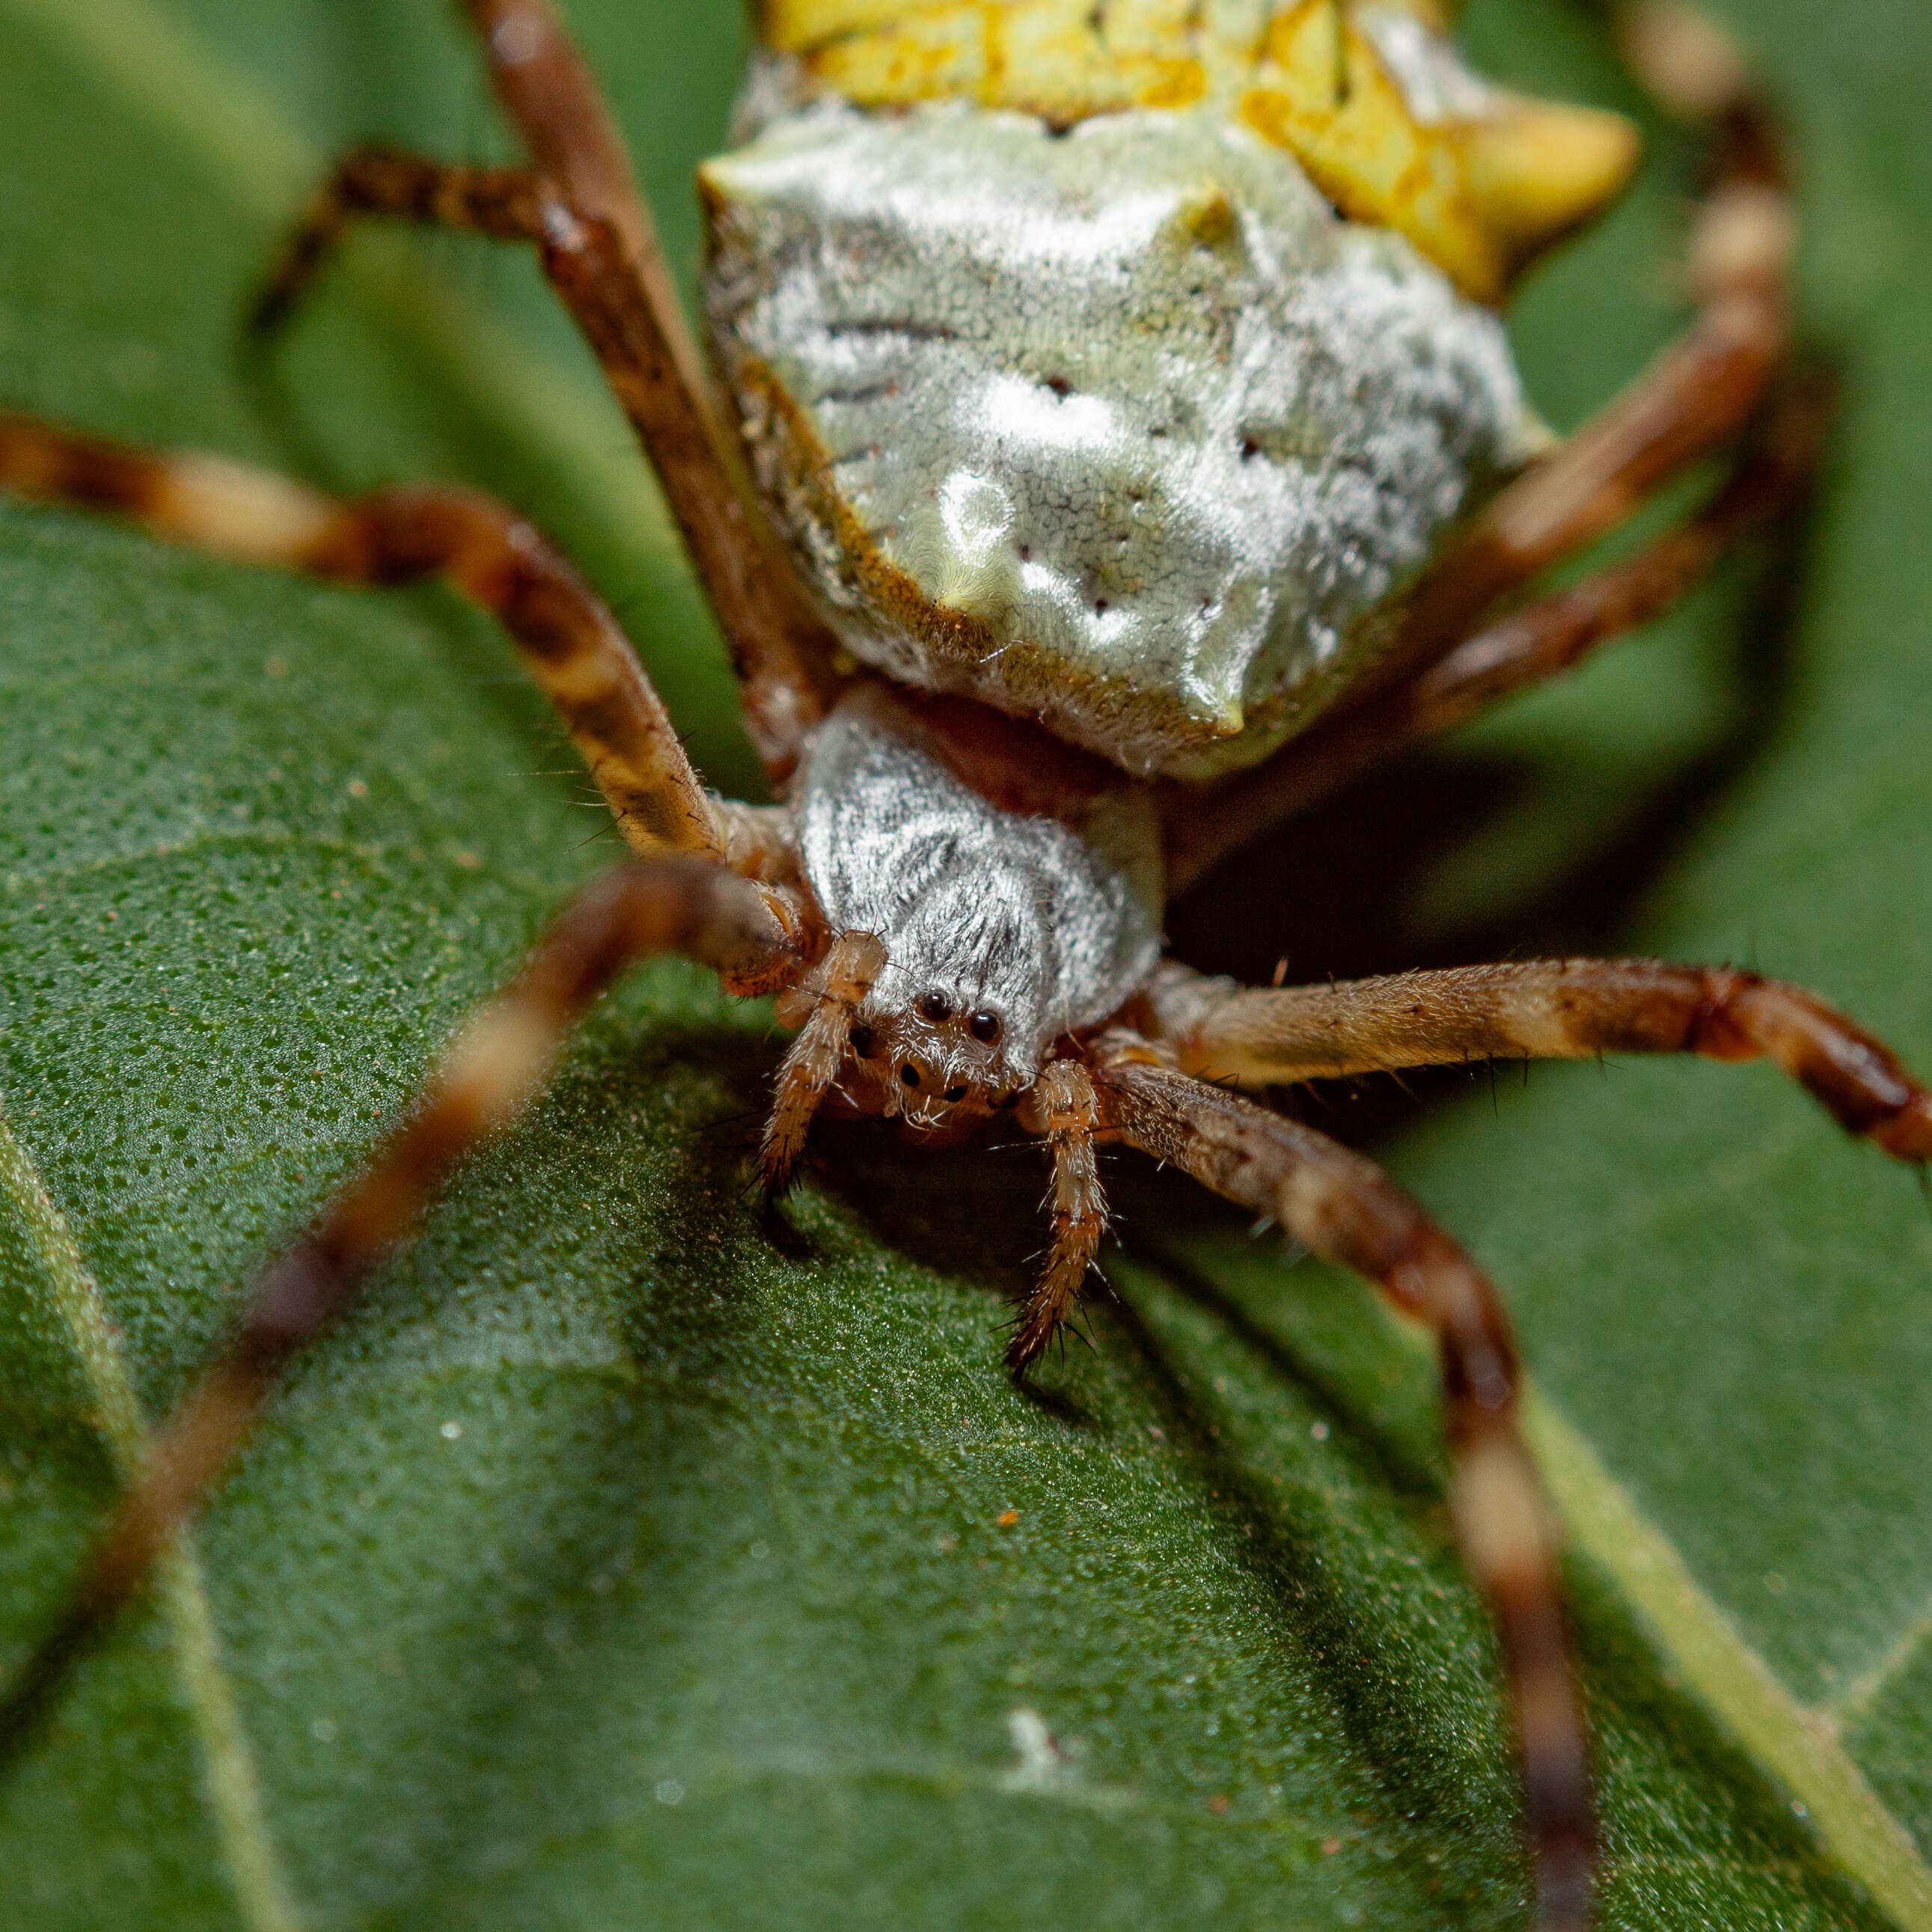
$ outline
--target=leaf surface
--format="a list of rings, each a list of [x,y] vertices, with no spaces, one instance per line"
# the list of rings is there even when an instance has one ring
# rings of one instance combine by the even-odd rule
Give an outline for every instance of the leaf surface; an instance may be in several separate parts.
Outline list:
[[[1359,1288],[1124,1159],[1092,1349],[1070,1348],[1033,1400],[998,1371],[1004,1298],[1039,1247],[1036,1149],[920,1156],[866,1132],[821,1136],[805,1184],[774,1223],[744,1193],[746,1160],[776,1054],[768,1015],[665,964],[598,1011],[556,1089],[463,1174],[419,1246],[299,1370],[267,1428],[0,1802],[8,1921],[50,1928],[1006,1925],[1504,1928],[1522,1922],[1524,1876],[1492,1644],[1448,1541],[1430,1366]],[[0,506],[0,1668],[56,1602],[148,1419],[179,1392],[256,1265],[352,1166],[465,1008],[612,848],[566,745],[490,627],[440,592],[326,589],[169,549],[78,515]],[[1618,1927],[1932,1927],[1932,1238],[1908,1177],[1845,1144],[1763,1069],[1625,1064],[1324,1098],[1498,1274],[1541,1389],[1539,1436],[1570,1517],[1610,1853],[1605,1922]],[[1815,516],[1653,632],[1579,678],[1401,767],[1210,881],[1174,928],[1190,957],[1265,979],[1550,949],[1752,957],[1816,986],[1932,1066],[1932,868],[1924,858],[1925,484],[1932,477],[1931,202],[1916,76],[1932,62],[1932,28],[1879,0],[1817,10],[1786,0],[1738,21],[1792,107],[1807,161],[1806,313],[1847,376],[1846,415]],[[470,52],[434,0],[0,0],[0,398],[146,441],[193,443],[337,486],[456,476],[512,497],[596,577],[637,637],[703,768],[728,788],[755,783],[715,640],[615,412],[530,265],[449,240],[358,242],[263,383],[237,371],[232,319],[274,238],[326,156],[360,136],[470,156],[504,152]],[[1668,264],[1686,160],[1666,132],[1640,191],[1528,292],[1516,322],[1534,392],[1568,424],[1668,334]],[[720,135],[742,49],[736,10],[579,1],[571,12],[610,85],[675,260],[696,250],[691,165]],[[1623,102],[1622,84],[1580,18],[1528,0],[1479,0],[1466,30],[1491,71],[1549,92]]]

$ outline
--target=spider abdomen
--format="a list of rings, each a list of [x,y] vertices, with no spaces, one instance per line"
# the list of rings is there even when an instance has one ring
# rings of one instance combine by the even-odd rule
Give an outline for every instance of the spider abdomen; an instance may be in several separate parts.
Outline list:
[[[1500,324],[1394,232],[1340,221],[1294,160],[1211,111],[1131,112],[1090,119],[1060,139],[1038,120],[951,104],[889,118],[824,107],[788,116],[705,172],[713,220],[709,314],[764,491],[832,624],[852,653],[908,683],[962,693],[1026,716],[1134,771],[1197,776],[1255,761],[1314,716],[1378,646],[1390,600],[1426,563],[1446,528],[1528,452],[1534,434]]]

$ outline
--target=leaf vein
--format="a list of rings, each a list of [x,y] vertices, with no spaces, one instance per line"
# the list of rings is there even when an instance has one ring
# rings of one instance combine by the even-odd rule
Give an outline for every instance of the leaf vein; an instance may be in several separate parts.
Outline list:
[[[1904,1624],[1875,1660],[1850,1682],[1841,1693],[1822,1706],[1820,1714],[1840,1726],[1854,1723],[1868,1713],[1932,1640],[1932,1599],[1928,1599],[1922,1609]]]
[[[264,1812],[260,1784],[231,1683],[225,1673],[204,1576],[190,1535],[184,1531],[174,1538],[158,1565],[159,1590],[202,1755],[206,1792],[242,1916],[250,1932],[301,1932],[302,1920],[293,1904]],[[50,1196],[26,1150],[0,1114],[0,1196],[12,1206],[40,1256],[58,1316],[81,1361],[99,1423],[122,1482],[137,1474],[147,1459],[147,1429],[97,1286],[88,1272],[72,1230]]]
[[[1904,1826],[1882,1803],[1837,1738],[1834,1726],[1800,1703],[1695,1578],[1680,1553],[1604,1466],[1592,1447],[1539,1391],[1531,1390],[1525,1408],[1525,1426],[1552,1498],[1575,1546],[1610,1574],[1684,1684],[1715,1715],[1768,1778],[1803,1805],[1817,1838],[1906,1932],[1932,1932],[1932,1876]]]

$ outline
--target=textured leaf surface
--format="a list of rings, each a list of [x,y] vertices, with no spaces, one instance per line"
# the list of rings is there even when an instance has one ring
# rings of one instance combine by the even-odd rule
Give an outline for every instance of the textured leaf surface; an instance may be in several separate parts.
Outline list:
[[[1352,1284],[1124,1161],[1094,1348],[1070,1349],[1029,1400],[998,1372],[1003,1298],[1038,1244],[1039,1155],[917,1156],[864,1133],[831,1134],[776,1223],[746,1203],[743,1159],[775,1052],[763,1011],[670,965],[640,976],[596,1016],[554,1094],[472,1166],[415,1252],[297,1377],[189,1547],[0,1790],[0,1886],[10,1925],[465,1928],[634,1925],[1508,1926],[1520,1923],[1515,1800],[1480,1612],[1446,1532],[1428,1362]],[[548,908],[606,854],[568,751],[492,631],[439,592],[377,596],[299,584],[170,550],[77,516],[0,508],[0,1667],[56,1602],[142,1428],[180,1390],[259,1258],[352,1165],[468,1002],[506,971]],[[1932,1236],[1908,1178],[1845,1144],[1773,1075],[1682,1066],[1541,1070],[1330,1098],[1342,1130],[1360,1135],[1496,1269],[1520,1311],[1579,1552],[1574,1565],[1621,1928],[1932,1926]],[[1924,780],[1932,26],[1886,1],[1738,0],[1733,15],[1792,104],[1806,154],[1814,329],[1844,362],[1849,406],[1816,516],[1779,568],[1738,571],[1655,634],[1210,881],[1176,914],[1193,956],[1265,977],[1554,948],[1750,956],[1819,986],[1932,1066],[1932,870]],[[457,476],[500,490],[563,538],[625,610],[700,762],[728,785],[752,782],[715,642],[586,362],[527,265],[458,243],[358,244],[266,388],[237,373],[232,318],[322,158],[358,135],[498,152],[473,60],[434,0],[0,0],[0,398],[154,442],[196,442],[344,484]],[[1683,159],[1661,138],[1640,193],[1528,293],[1525,362],[1546,409],[1573,422],[1644,358],[1671,324],[1666,267]],[[574,8],[680,260],[694,250],[689,167],[721,131],[739,57],[738,10],[586,0]],[[1492,70],[1552,92],[1622,99],[1579,16],[1529,0],[1477,0],[1467,29]]]

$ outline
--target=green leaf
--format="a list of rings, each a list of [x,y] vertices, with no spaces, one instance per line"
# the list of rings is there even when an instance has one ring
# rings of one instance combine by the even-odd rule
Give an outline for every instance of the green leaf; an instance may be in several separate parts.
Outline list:
[[[1029,1399],[998,1371],[999,1325],[1039,1244],[1040,1155],[1026,1148],[924,1155],[858,1130],[826,1131],[802,1188],[763,1222],[743,1187],[775,1054],[768,1016],[667,964],[602,1007],[529,1120],[460,1176],[422,1242],[294,1376],[268,1424],[140,1608],[0,1785],[0,1884],[12,1922],[46,1928],[846,1925],[1505,1928],[1523,1922],[1525,1877],[1492,1647],[1448,1538],[1427,1356],[1358,1286],[1307,1262],[1292,1264],[1173,1177],[1110,1164],[1124,1240],[1073,1347]],[[231,1318],[250,1271],[349,1171],[465,1008],[510,969],[547,910],[611,850],[568,748],[489,626],[439,592],[381,595],[254,573],[148,542],[79,515],[0,506],[0,1670],[12,1668],[59,1598],[147,1422],[166,1409]],[[1763,1068],[1622,1064],[1330,1096],[1340,1130],[1370,1144],[1491,1264],[1510,1292],[1539,1383],[1536,1432],[1571,1530],[1582,1648],[1607,1825],[1606,1924],[1932,1928],[1932,1253],[1924,1211],[1900,1172],[1844,1141]],[[1176,910],[1190,956],[1264,977],[1282,952],[1299,976],[1552,947],[1752,957],[1816,986],[1932,1066],[1932,872],[1923,858],[1929,170],[1920,128],[1932,22],[1870,0],[1834,10],[1796,0],[1733,10],[1792,107],[1808,182],[1805,315],[1847,374],[1847,409],[1803,541],[1742,566],[1646,638],[1268,844]],[[460,477],[530,508],[584,562],[626,614],[696,756],[721,783],[755,783],[716,641],[616,413],[525,261],[421,237],[361,240],[320,292],[266,388],[237,373],[232,326],[242,294],[326,157],[359,135],[468,155],[500,149],[471,52],[435,0],[0,0],[0,400],[141,440],[194,443],[339,486]],[[1686,158],[1661,132],[1640,192],[1606,227],[1538,278],[1517,327],[1546,409],[1568,422],[1610,392],[1672,327],[1668,272]],[[580,0],[571,10],[616,98],[676,260],[696,250],[691,166],[716,143],[740,58],[736,10]],[[1583,98],[1628,98],[1581,16],[1533,0],[1477,0],[1468,33],[1491,70]]]

